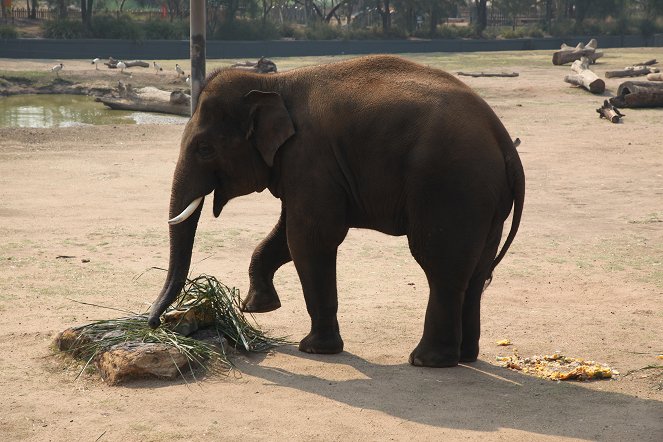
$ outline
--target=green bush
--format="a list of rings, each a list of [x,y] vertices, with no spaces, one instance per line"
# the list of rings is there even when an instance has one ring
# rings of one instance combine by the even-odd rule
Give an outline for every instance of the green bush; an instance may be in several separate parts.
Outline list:
[[[550,35],[558,37],[564,37],[574,35],[574,28],[575,24],[573,20],[559,20],[552,23],[550,30]]]
[[[260,20],[236,20],[229,24],[222,24],[212,37],[212,39],[219,40],[265,40],[278,39],[280,36],[279,30],[275,24],[270,21],[266,22],[264,26]]]
[[[339,39],[343,37],[342,29],[336,26],[331,25],[327,23],[321,22],[314,22],[305,28],[304,33],[306,40],[334,40]]]
[[[18,32],[16,28],[14,26],[10,25],[0,25],[0,39],[14,39],[18,38]]]
[[[45,21],[44,28],[44,35],[46,38],[57,39],[77,39],[85,37],[84,28],[82,22],[79,20],[58,19],[54,20]]]
[[[164,40],[178,40],[187,39],[189,36],[189,24],[186,20],[174,22],[171,22],[163,20],[150,20],[143,23],[142,25],[145,35],[145,39]]]
[[[145,32],[141,23],[135,21],[127,15],[118,16],[106,15],[93,16],[90,28],[86,35],[91,38],[108,39],[125,39],[135,41],[143,40],[145,37]]]

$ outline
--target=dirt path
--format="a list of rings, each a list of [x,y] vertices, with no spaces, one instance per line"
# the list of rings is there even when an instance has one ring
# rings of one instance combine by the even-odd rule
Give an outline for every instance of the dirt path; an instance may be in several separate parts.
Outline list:
[[[353,229],[339,251],[338,274],[340,301],[339,320],[347,351],[336,356],[310,356],[289,345],[269,354],[235,359],[242,375],[226,378],[210,376],[198,383],[147,380],[109,388],[92,373],[74,381],[77,369],[51,356],[50,342],[58,331],[96,319],[115,317],[117,313],[71,301],[75,300],[142,312],[154,300],[165,275],[149,266],[167,267],[168,243],[166,219],[171,178],[183,125],[98,126],[55,129],[0,128],[0,392],[0,432],[9,440],[99,441],[220,440],[611,440],[656,441],[663,435],[663,380],[661,368],[628,372],[663,362],[655,357],[663,352],[663,109],[627,110],[623,125],[601,122],[595,112],[605,97],[596,97],[561,82],[569,69],[552,67],[548,52],[481,54],[484,65],[521,73],[519,78],[463,78],[492,105],[514,138],[521,137],[520,153],[527,173],[527,198],[521,231],[484,298],[480,362],[451,369],[422,369],[409,366],[406,358],[421,336],[427,293],[425,277],[410,255],[405,239]],[[208,273],[246,293],[248,262],[254,246],[275,224],[280,204],[266,192],[232,200],[218,220],[204,207],[193,257],[193,274]],[[500,367],[495,356],[512,354],[513,347],[496,347],[495,340],[509,338],[522,356],[559,352],[607,363],[622,373],[618,380],[587,383],[557,383],[536,379]],[[276,282],[284,307],[256,318],[272,334],[300,339],[307,332],[308,320],[296,272],[290,263],[277,273]],[[650,58],[661,58],[660,50],[611,50],[596,68],[599,73]],[[480,67],[479,57],[425,55],[415,59],[444,68]],[[29,69],[29,63],[55,64],[48,61],[17,61],[16,70]],[[620,80],[606,80],[609,92],[615,92]]]

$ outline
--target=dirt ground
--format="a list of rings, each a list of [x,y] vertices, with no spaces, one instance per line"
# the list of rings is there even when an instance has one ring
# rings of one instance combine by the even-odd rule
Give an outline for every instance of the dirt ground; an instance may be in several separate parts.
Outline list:
[[[663,373],[659,356],[663,350],[663,109],[626,110],[623,124],[609,124],[594,112],[621,82],[610,78],[605,96],[595,96],[562,82],[570,68],[552,66],[549,52],[513,53],[411,56],[416,60],[453,71],[466,68],[520,72],[518,78],[464,78],[492,105],[513,137],[523,140],[519,149],[528,179],[525,211],[519,234],[483,298],[480,361],[448,370],[410,367],[406,359],[421,337],[427,294],[426,278],[410,255],[405,238],[352,229],[338,256],[339,320],[346,350],[340,355],[316,356],[300,353],[293,344],[267,354],[235,357],[239,372],[227,378],[210,374],[197,382],[145,380],[110,388],[92,372],[76,380],[77,366],[52,355],[51,342],[58,331],[93,320],[117,317],[119,313],[74,301],[144,312],[160,290],[165,274],[148,268],[168,266],[167,212],[171,179],[183,125],[135,125],[34,129],[0,128],[0,424],[0,433],[8,440],[64,441],[261,440],[545,440],[660,441],[663,437]],[[192,274],[208,273],[245,293],[248,288],[247,268],[252,250],[278,219],[279,203],[267,191],[231,201],[218,220],[212,217],[209,205],[203,210],[194,252]],[[550,382],[502,368],[495,357],[512,354],[515,348],[522,355],[559,353],[607,363],[622,374],[615,380],[590,382]],[[275,275],[283,308],[255,317],[268,333],[298,340],[307,333],[309,322],[295,269],[290,263]],[[651,58],[663,58],[660,49],[610,50],[594,69],[599,73]],[[1,69],[19,71],[51,67],[57,60],[0,60]],[[68,69],[93,78],[94,68],[82,61],[64,61]],[[498,339],[511,339],[513,347],[497,347]],[[279,68],[296,63],[281,59]]]

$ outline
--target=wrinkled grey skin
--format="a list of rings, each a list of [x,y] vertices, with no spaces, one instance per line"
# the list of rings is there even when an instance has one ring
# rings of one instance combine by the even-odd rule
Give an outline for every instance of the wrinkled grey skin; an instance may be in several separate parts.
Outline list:
[[[311,353],[337,353],[344,349],[337,320],[336,251],[351,227],[373,229],[391,235],[407,235],[411,253],[425,272],[430,289],[422,339],[409,358],[417,366],[445,367],[476,360],[479,350],[480,300],[484,285],[516,235],[522,212],[525,188],[524,170],[510,136],[489,106],[459,80],[446,73],[391,56],[373,56],[264,76],[229,69],[212,74],[202,91],[196,111],[184,131],[171,194],[170,216],[175,217],[196,198],[214,192],[213,212],[216,217],[231,198],[267,189],[282,202],[282,213],[274,229],[255,249],[249,270],[250,287],[242,309],[248,312],[267,312],[281,306],[272,278],[279,267],[292,260],[299,275],[311,321],[311,332],[300,341],[299,349]],[[170,264],[163,290],[151,308],[150,326],[158,327],[160,316],[181,290],[188,272],[201,205],[188,220],[170,227]],[[501,252],[497,254],[504,222],[514,206],[513,223]]]

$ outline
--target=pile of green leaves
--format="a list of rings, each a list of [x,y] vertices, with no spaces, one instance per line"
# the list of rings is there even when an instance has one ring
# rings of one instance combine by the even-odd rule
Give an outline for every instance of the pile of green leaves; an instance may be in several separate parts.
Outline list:
[[[171,328],[163,325],[155,330],[148,327],[148,314],[138,314],[122,318],[98,321],[72,329],[77,336],[76,341],[66,350],[75,357],[87,361],[82,371],[99,355],[117,345],[131,343],[159,343],[174,348],[187,358],[192,374],[195,367],[210,367],[210,363],[218,362],[222,368],[233,369],[233,364],[224,350],[223,346],[186,336],[175,331],[177,324]],[[202,275],[188,281],[173,306],[166,311],[196,309],[203,312],[204,316],[213,318],[212,325],[208,328],[214,331],[219,338],[225,337],[232,347],[250,352],[263,352],[278,345],[289,343],[285,338],[275,338],[267,336],[260,328],[250,322],[239,309],[241,300],[238,289],[229,287],[219,282],[214,276]]]

